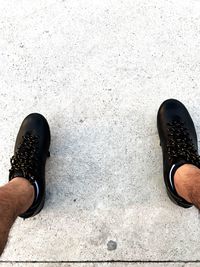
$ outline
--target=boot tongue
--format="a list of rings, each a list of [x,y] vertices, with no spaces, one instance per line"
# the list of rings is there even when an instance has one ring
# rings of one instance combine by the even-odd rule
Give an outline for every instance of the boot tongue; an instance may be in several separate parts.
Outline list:
[[[20,177],[25,178],[23,172],[22,171],[18,171],[14,173],[12,177],[12,179],[18,177]]]

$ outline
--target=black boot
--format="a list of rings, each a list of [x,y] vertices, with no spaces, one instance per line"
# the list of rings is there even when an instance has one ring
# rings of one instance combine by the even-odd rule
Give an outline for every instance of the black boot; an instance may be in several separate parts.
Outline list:
[[[22,123],[22,124],[18,133],[15,145],[14,155],[11,159],[11,168],[9,171],[9,181],[16,177],[23,177],[30,181],[30,183],[34,186],[35,192],[35,198],[33,203],[29,209],[24,213],[19,216],[23,218],[28,218],[34,216],[40,212],[44,205],[45,199],[45,168],[46,158],[50,155],[49,151],[50,141],[50,131],[48,123],[46,119],[42,115],[34,113],[27,116]]]
[[[175,188],[174,181],[174,175],[177,169],[184,164],[191,164],[196,166],[200,169],[200,158],[198,152],[197,136],[194,125],[189,113],[186,108],[182,103],[177,100],[169,99],[162,103],[159,109],[157,117],[157,124],[161,148],[162,146],[163,157],[164,179],[168,194],[171,200],[177,204],[185,208],[189,208],[193,205],[185,200],[179,196]]]

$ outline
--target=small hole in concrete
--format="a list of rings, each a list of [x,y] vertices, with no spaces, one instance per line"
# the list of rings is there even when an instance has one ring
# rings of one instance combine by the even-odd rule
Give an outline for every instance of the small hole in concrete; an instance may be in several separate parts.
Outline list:
[[[107,244],[107,249],[110,251],[116,250],[117,246],[117,242],[116,242],[112,240],[110,240]]]

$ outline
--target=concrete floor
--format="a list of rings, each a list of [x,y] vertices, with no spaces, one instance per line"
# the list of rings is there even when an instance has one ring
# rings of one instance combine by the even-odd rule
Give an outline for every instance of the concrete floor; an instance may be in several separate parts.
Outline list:
[[[1,266],[4,264],[5,267],[19,267],[23,266],[32,267],[198,267],[199,265],[199,263],[182,263],[184,262],[176,263],[173,262],[169,263],[149,263],[151,262],[145,263],[127,263],[123,262],[113,263],[60,263],[51,262],[45,263],[35,263],[31,262],[21,263],[22,262],[16,263],[13,262],[11,263],[6,262],[8,263],[3,262]]]
[[[165,267],[196,267],[200,265],[200,219],[198,211],[194,208],[185,210],[171,203],[166,194],[162,176],[162,160],[156,126],[156,113],[161,102],[172,97],[181,100],[188,108],[194,120],[200,138],[200,0],[194,0],[72,0],[0,0],[0,165],[1,185],[8,180],[9,159],[12,155],[16,135],[21,122],[26,115],[32,112],[40,112],[48,119],[52,132],[51,156],[46,165],[47,198],[44,210],[37,216],[25,221],[18,219],[11,231],[8,245],[0,261],[0,266],[69,267],[144,267],[148,266]],[[104,263],[115,260],[119,263]],[[122,263],[125,261],[132,261],[135,263]]]

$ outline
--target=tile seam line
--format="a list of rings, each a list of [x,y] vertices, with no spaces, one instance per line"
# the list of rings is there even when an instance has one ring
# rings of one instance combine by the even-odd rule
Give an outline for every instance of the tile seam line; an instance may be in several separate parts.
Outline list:
[[[165,260],[161,261],[147,260],[116,260],[98,261],[62,261],[8,261],[0,260],[0,263],[70,263],[74,264],[79,263],[115,263],[200,263],[200,260],[173,260]]]

